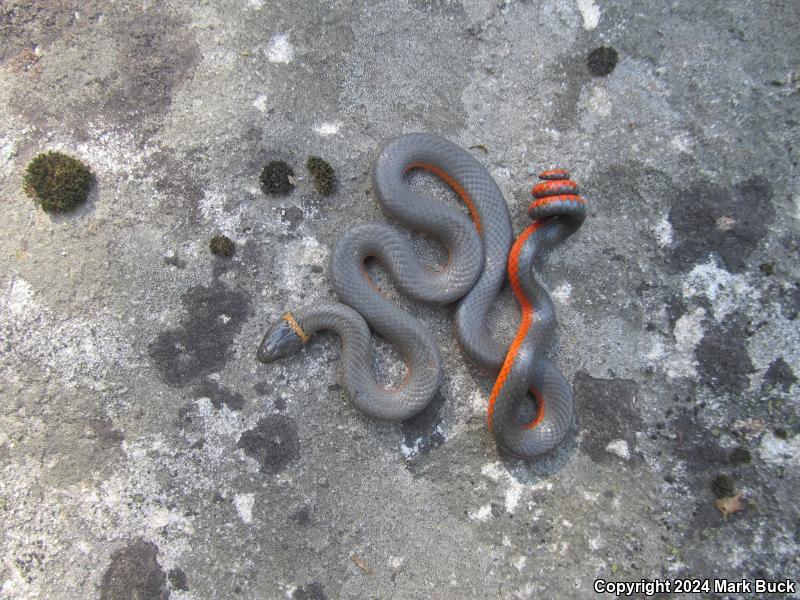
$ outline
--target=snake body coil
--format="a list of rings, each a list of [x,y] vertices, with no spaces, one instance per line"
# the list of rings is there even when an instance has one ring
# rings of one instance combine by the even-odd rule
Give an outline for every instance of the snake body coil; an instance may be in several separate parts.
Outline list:
[[[490,396],[488,414],[489,425],[499,446],[511,454],[525,458],[547,453],[563,440],[574,419],[573,396],[569,385],[556,365],[542,356],[550,341],[555,323],[554,307],[547,291],[534,277],[533,262],[538,255],[565,239],[580,227],[586,215],[587,203],[579,196],[577,184],[570,180],[567,170],[557,169],[541,173],[542,182],[534,186],[532,193],[535,199],[527,209],[533,221],[518,237],[509,253],[508,268],[510,281],[522,313],[517,333],[510,347]],[[534,396],[536,402],[531,402],[528,391]]]
[[[570,181],[549,179],[545,202],[530,213],[541,232],[528,234],[529,244],[518,245],[517,272],[523,294],[531,293],[537,314],[522,336],[527,306],[523,303],[523,323],[512,347],[517,359],[510,361],[511,352],[488,336],[485,317],[495,300],[504,279],[512,238],[511,222],[503,195],[485,168],[463,149],[440,137],[414,133],[394,139],[381,152],[373,169],[373,185],[384,211],[405,226],[432,236],[446,246],[450,259],[442,270],[430,271],[423,266],[405,238],[395,228],[379,222],[355,226],[334,245],[329,272],[340,303],[315,304],[284,315],[269,329],[257,353],[263,363],[295,352],[317,329],[332,329],[342,338],[342,383],[355,406],[370,417],[386,420],[401,420],[416,414],[431,401],[441,378],[441,360],[433,338],[414,318],[379,293],[364,270],[364,261],[371,256],[379,259],[400,291],[416,299],[444,305],[460,300],[455,320],[457,338],[471,361],[492,372],[502,372],[490,399],[490,424],[501,447],[518,456],[533,456],[548,450],[566,434],[572,419],[572,397],[568,384],[553,365],[540,357],[540,334],[546,341],[553,324],[553,309],[546,292],[525,274],[538,250],[568,236],[579,224],[577,213],[564,207],[574,200],[565,187]],[[386,390],[373,376],[370,328],[395,345],[402,355],[408,371],[405,379],[399,387]],[[459,211],[419,196],[408,188],[405,173],[416,168],[427,170],[445,181],[468,206],[471,220]],[[538,400],[535,418],[525,416],[533,403],[524,401],[527,389],[533,389]],[[547,427],[546,442],[532,441],[528,432]]]
[[[378,257],[399,290],[415,299],[440,304],[452,303],[463,297],[457,316],[459,338],[466,348],[473,348],[478,362],[488,338],[484,318],[503,281],[507,253],[511,243],[511,223],[502,193],[484,167],[460,147],[440,137],[415,133],[392,140],[381,152],[373,169],[373,185],[384,211],[405,226],[435,238],[446,247],[450,258],[443,269],[433,272],[424,267],[406,239],[395,228],[380,222],[355,226],[336,243],[331,257],[330,274],[337,297],[345,306],[334,304],[307,307],[279,320],[266,335],[257,356],[265,362],[293,352],[317,329],[333,329],[343,339],[342,382],[354,405],[370,417],[386,420],[401,420],[414,415],[430,402],[441,379],[441,359],[431,334],[403,309],[386,299],[374,287],[363,269],[366,258]],[[371,329],[395,345],[402,355],[408,372],[405,381],[396,389],[385,389],[374,380],[370,334],[364,319]],[[404,178],[408,171],[417,168],[426,170],[442,178],[468,206],[472,220],[454,208],[424,198],[410,190]],[[482,242],[478,230],[485,231]]]

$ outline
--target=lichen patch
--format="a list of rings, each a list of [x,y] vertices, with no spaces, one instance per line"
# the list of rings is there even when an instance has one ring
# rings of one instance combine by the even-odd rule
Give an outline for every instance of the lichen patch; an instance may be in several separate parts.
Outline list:
[[[290,42],[288,34],[283,33],[273,36],[266,50],[266,54],[269,61],[276,64],[287,64],[291,62],[294,56],[294,48]]]

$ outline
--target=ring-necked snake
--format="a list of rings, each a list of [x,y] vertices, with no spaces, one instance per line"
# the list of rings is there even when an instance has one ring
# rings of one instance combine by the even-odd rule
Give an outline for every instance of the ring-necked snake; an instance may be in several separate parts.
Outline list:
[[[530,458],[551,450],[564,438],[573,420],[572,394],[569,385],[554,364],[541,357],[554,327],[554,309],[547,293],[533,278],[532,262],[537,253],[570,235],[584,220],[586,206],[564,170],[543,173],[544,182],[534,187],[535,200],[528,211],[535,222],[524,231],[511,249],[512,228],[505,200],[489,172],[468,153],[445,139],[425,134],[411,134],[394,139],[382,149],[373,169],[373,188],[385,212],[403,225],[439,240],[448,250],[448,263],[436,272],[424,267],[407,241],[395,228],[379,222],[355,226],[335,244],[330,263],[330,275],[340,303],[323,303],[288,312],[269,328],[257,352],[258,360],[268,362],[297,351],[316,330],[331,329],[342,338],[342,383],[355,406],[370,417],[386,420],[405,420],[429,404],[441,380],[441,360],[432,335],[404,310],[384,297],[369,278],[363,264],[368,257],[379,258],[399,290],[416,299],[445,305],[460,300],[455,317],[456,335],[469,360],[491,372],[500,372],[489,401],[489,425],[499,445],[510,454]],[[489,336],[485,319],[504,281],[506,265],[523,314],[516,337],[508,350]],[[395,345],[404,358],[407,370],[406,378],[397,388],[387,389],[374,380],[370,328]],[[471,219],[454,209],[413,193],[404,177],[411,169],[423,169],[443,179],[468,207]]]

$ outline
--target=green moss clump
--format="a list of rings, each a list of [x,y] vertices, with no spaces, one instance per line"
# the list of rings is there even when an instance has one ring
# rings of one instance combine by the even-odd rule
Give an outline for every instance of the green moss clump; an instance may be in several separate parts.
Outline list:
[[[323,196],[327,196],[333,193],[336,188],[336,180],[335,171],[329,163],[320,157],[316,156],[309,156],[305,164],[306,168],[312,176],[316,190]]]
[[[612,47],[598,47],[591,52],[587,58],[587,65],[591,74],[595,76],[607,76],[613,71],[618,61],[618,52]]]
[[[268,195],[285,195],[291,192],[294,187],[293,179],[295,175],[291,166],[284,161],[277,160],[267,163],[262,170],[259,178],[263,192]]]
[[[734,448],[729,455],[729,459],[732,463],[737,464],[745,464],[750,463],[752,458],[750,452],[746,447],[739,446]]]
[[[231,239],[224,235],[215,235],[210,239],[209,247],[211,252],[216,255],[226,257],[230,257],[234,255],[235,251],[235,244]]]
[[[724,474],[718,474],[712,481],[712,490],[717,498],[729,498],[734,496],[736,491],[735,488],[735,482],[731,476]]]
[[[778,438],[783,440],[787,440],[789,436],[787,430],[779,427],[780,428],[775,428],[773,432],[774,436]]]
[[[27,166],[23,179],[23,189],[30,196],[47,212],[67,212],[86,200],[90,188],[94,180],[92,172],[79,160],[58,151],[49,151],[40,154],[33,158]]]

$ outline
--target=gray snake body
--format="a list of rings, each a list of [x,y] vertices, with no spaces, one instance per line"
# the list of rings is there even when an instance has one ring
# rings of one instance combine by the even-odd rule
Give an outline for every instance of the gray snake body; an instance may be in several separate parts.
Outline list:
[[[425,134],[410,134],[391,141],[380,153],[373,171],[373,185],[384,211],[407,227],[430,235],[446,246],[450,259],[441,271],[426,270],[405,238],[395,228],[379,222],[355,226],[336,243],[331,257],[330,274],[339,302],[308,306],[284,315],[266,334],[256,356],[264,363],[295,352],[318,329],[333,329],[342,339],[342,382],[353,404],[368,416],[383,420],[403,420],[422,410],[432,400],[441,379],[442,361],[432,336],[412,316],[377,292],[364,270],[364,261],[369,257],[379,258],[399,290],[418,300],[447,305],[461,299],[455,317],[456,337],[472,362],[494,373],[508,364],[507,349],[491,338],[486,327],[486,316],[503,283],[512,240],[511,222],[505,200],[490,174],[470,154],[445,139]],[[531,454],[529,442],[504,433],[521,427],[511,422],[523,413],[518,399],[493,393],[490,404],[490,421],[498,441],[510,453],[527,457],[545,452],[539,444]],[[395,389],[386,389],[375,380],[372,370],[372,345],[369,328],[394,344],[401,353],[407,366],[406,380]],[[425,169],[445,180],[468,206],[472,219],[452,208],[416,195],[405,182],[405,173],[414,168]],[[570,405],[563,411],[551,411],[569,421],[559,425],[560,442],[572,421],[571,391],[562,376],[557,385],[555,397],[567,397]],[[530,373],[515,374],[513,379],[531,379]],[[552,323],[552,315],[541,314]]]

